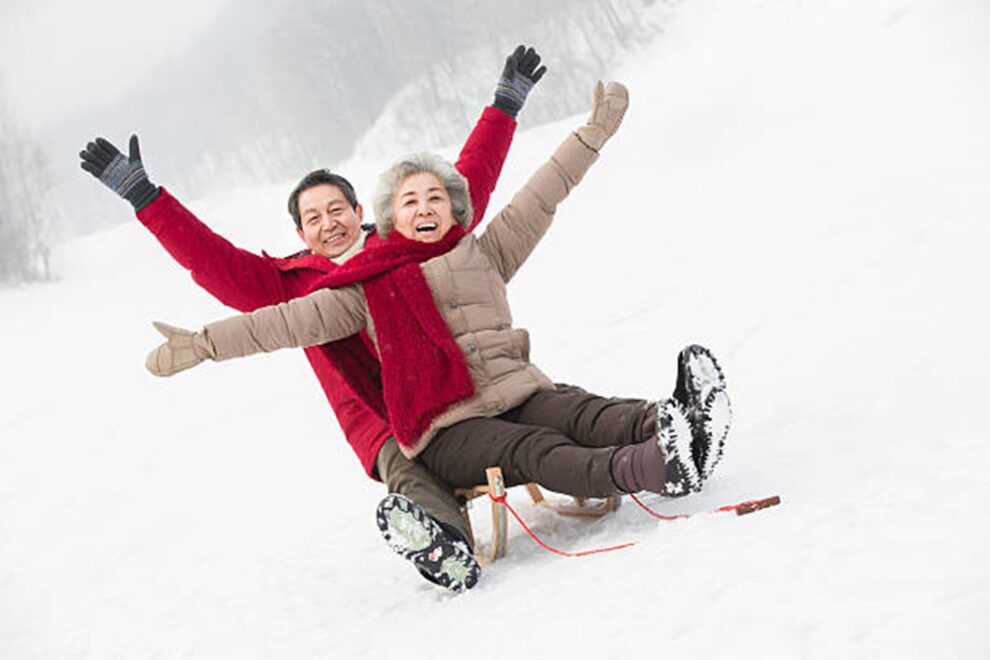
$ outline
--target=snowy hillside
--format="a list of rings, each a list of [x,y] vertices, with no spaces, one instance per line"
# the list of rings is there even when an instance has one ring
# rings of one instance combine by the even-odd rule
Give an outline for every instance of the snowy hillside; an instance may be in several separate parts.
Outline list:
[[[510,522],[510,556],[486,570],[474,591],[455,597],[430,586],[381,542],[372,515],[382,487],[364,478],[300,352],[286,352],[200,368],[164,381],[146,374],[142,359],[158,340],[149,323],[156,318],[192,328],[230,313],[190,282],[136,221],[64,246],[55,257],[59,283],[0,291],[0,363],[4,372],[0,425],[0,659],[43,658],[463,658],[469,655],[556,658],[668,657],[673,658],[984,658],[990,640],[983,624],[990,613],[987,410],[984,378],[989,367],[990,123],[990,8],[981,0],[836,0],[696,0],[678,5],[665,37],[612,76],[628,83],[633,100],[623,128],[559,213],[555,225],[510,287],[517,325],[532,331],[534,362],[554,378],[607,394],[665,397],[673,385],[675,352],[689,341],[708,344],[722,357],[737,417],[725,458],[705,492],[676,502],[645,499],[662,512],[698,512],[752,497],[781,494],[783,505],[750,516],[704,515],[677,522],[655,522],[631,503],[598,522],[565,520],[533,508],[522,491],[509,497],[544,540],[568,551],[639,541],[629,550],[579,559],[553,557]],[[201,218],[245,248],[279,254],[298,249],[283,204],[292,182],[190,203]],[[492,207],[497,210],[583,115],[518,134]],[[386,160],[343,165],[366,198]],[[485,508],[478,506],[474,524],[485,529]]]
[[[77,176],[77,166],[65,153],[74,153],[96,134],[139,132],[146,153],[155,153],[157,175],[195,196],[298,177],[317,166],[337,166],[358,148],[379,158],[395,155],[387,146],[426,136],[435,143],[460,140],[492,94],[505,58],[519,43],[533,44],[543,53],[553,53],[554,72],[543,80],[544,102],[527,113],[523,125],[536,125],[568,116],[580,109],[585,89],[578,82],[604,74],[661,35],[670,0],[570,0],[564,13],[556,0],[503,0],[479,3],[454,0],[408,3],[385,0],[269,0],[261,2],[226,2],[186,49],[179,47],[133,86],[115,88],[116,94],[101,100],[85,94],[79,111],[43,131],[56,187],[49,202],[59,210],[58,227],[72,237],[111,226],[112,207]]]

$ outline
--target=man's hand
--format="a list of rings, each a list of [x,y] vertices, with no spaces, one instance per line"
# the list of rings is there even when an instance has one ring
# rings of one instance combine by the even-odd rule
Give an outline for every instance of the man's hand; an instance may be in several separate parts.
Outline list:
[[[533,48],[520,45],[507,57],[503,71],[496,88],[494,106],[514,118],[521,109],[531,88],[540,80],[546,71],[546,66],[539,66],[541,58]]]
[[[97,137],[93,142],[88,143],[85,149],[80,154],[82,168],[97,178],[112,190],[131,203],[137,213],[157,198],[160,192],[159,188],[151,183],[143,169],[137,135],[131,135],[129,147],[129,157],[125,157],[113,144],[101,137]]]
[[[586,124],[575,131],[578,138],[591,149],[598,152],[609,138],[618,130],[628,106],[628,91],[625,86],[617,82],[609,82],[605,87],[600,81],[596,83],[594,94],[594,103],[591,116]]]
[[[195,332],[175,327],[159,322],[153,322],[154,327],[168,340],[147,355],[146,368],[154,375],[163,377],[172,375],[197,365],[207,359],[214,359],[216,355],[215,349],[204,331]]]

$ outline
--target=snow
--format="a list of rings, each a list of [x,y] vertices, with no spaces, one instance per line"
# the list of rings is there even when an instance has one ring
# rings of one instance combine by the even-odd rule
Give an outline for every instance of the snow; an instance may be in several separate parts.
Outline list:
[[[986,249],[990,242],[990,81],[987,77],[989,8],[980,0],[837,0],[827,3],[775,0],[700,0],[679,4],[665,38],[614,73],[631,89],[632,105],[623,129],[558,214],[558,220],[511,287],[516,324],[532,332],[534,362],[556,379],[607,394],[662,398],[673,386],[676,350],[690,342],[711,346],[725,370],[735,418],[724,456],[703,493],[676,501],[644,500],[662,513],[703,512],[727,503],[780,493],[782,505],[744,517],[716,513],[673,522],[655,521],[631,503],[598,521],[564,519],[529,505],[524,491],[511,490],[510,500],[544,541],[570,552],[638,540],[634,548],[585,558],[561,558],[541,550],[510,521],[509,557],[484,570],[479,587],[459,597],[428,585],[378,537],[373,513],[383,489],[365,477],[338,430],[300,351],[205,366],[163,381],[145,373],[142,358],[158,342],[151,319],[193,327],[230,313],[191,283],[136,222],[63,245],[55,256],[60,282],[0,291],[4,407],[0,408],[0,658],[449,658],[492,654],[542,658],[613,657],[632,652],[674,657],[979,658],[986,656],[990,607],[986,468],[990,455],[985,398],[990,310]],[[297,244],[282,205],[292,182],[242,191],[190,204],[211,225],[249,249],[288,254]],[[518,135],[491,209],[496,210],[582,116]],[[368,196],[383,162],[353,162],[342,168]],[[485,506],[473,518],[485,537]]]

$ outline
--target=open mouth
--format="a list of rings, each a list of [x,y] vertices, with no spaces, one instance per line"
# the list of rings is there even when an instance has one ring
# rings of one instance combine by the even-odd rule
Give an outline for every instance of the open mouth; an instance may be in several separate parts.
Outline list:
[[[435,223],[425,223],[416,227],[416,232],[421,233],[429,233],[435,231],[439,226]]]

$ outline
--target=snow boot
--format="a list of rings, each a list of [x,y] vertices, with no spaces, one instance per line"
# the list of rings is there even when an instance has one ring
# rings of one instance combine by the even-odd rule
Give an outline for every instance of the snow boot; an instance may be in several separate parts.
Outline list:
[[[376,515],[377,524],[385,540],[394,551],[413,563],[426,580],[457,592],[472,588],[477,582],[481,569],[468,544],[455,530],[445,527],[414,502],[398,494],[389,494],[379,504]]]
[[[629,493],[645,490],[670,497],[680,497],[700,489],[701,482],[697,467],[692,457],[692,435],[690,423],[680,403],[672,398],[657,403],[657,436],[643,442],[618,448],[612,455],[611,472],[613,482],[621,491]]]
[[[722,457],[725,442],[731,424],[732,414],[723,373],[711,351],[698,345],[692,345],[683,349],[678,356],[678,373],[673,396],[683,407],[691,426],[692,436],[692,455],[702,481],[707,480]]]

